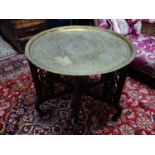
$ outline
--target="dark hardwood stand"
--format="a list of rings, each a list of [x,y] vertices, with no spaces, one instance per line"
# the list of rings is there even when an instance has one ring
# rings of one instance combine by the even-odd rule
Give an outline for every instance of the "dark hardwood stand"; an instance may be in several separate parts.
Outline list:
[[[35,107],[38,113],[42,116],[46,115],[50,110],[50,109],[46,111],[42,110],[41,105],[42,107],[42,103],[57,96],[58,97],[61,93],[61,95],[66,93],[66,91],[70,90],[73,94],[72,100],[73,104],[72,104],[75,128],[74,134],[78,134],[78,127],[79,113],[81,109],[82,111],[82,94],[86,94],[107,103],[111,105],[115,108],[117,112],[116,113],[111,120],[116,121],[120,115],[122,111],[122,109],[119,103],[119,102],[123,88],[127,75],[128,67],[125,67],[117,71],[101,75],[101,80],[97,83],[90,85],[85,84],[83,81],[82,76],[71,76],[72,82],[71,84],[67,83],[60,79],[60,75],[54,74],[43,70],[37,67],[30,62],[29,61],[29,65],[31,70],[35,88],[36,89],[37,101]],[[55,92],[53,81],[55,80],[59,80],[61,82],[65,83],[69,88],[67,90],[57,94]],[[98,84],[102,84],[103,86],[102,96],[96,96],[89,90]]]

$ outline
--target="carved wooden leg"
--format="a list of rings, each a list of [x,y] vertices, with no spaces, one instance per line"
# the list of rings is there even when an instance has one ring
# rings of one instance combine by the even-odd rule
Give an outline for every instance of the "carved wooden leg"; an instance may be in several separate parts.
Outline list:
[[[73,109],[74,119],[76,123],[78,122],[79,112],[82,106],[81,101],[81,96],[82,92],[80,91],[82,91],[81,86],[81,77],[73,77]]]
[[[52,97],[54,93],[54,89],[53,82],[52,74],[48,72],[38,68],[30,62],[29,63],[30,68],[32,75],[32,77],[33,79],[36,92],[37,100],[35,106],[36,109],[40,115],[44,115],[47,113],[40,108],[40,107],[44,101],[45,102],[47,100],[51,99],[51,97]]]
[[[43,99],[43,95],[41,89],[41,84],[40,84],[38,75],[37,71],[37,67],[30,62],[29,61],[29,65],[31,72],[34,84],[34,85],[36,92],[37,100],[35,104],[35,108],[40,115],[44,115],[44,110],[43,112],[40,108],[41,103],[42,105]]]
[[[122,111],[122,108],[119,103],[120,101],[121,96],[123,89],[126,79],[128,71],[128,67],[124,67],[126,68],[121,69],[118,73],[119,78],[116,92],[115,93],[114,102],[113,100],[113,105],[117,111],[117,113],[113,116],[112,120],[114,121],[118,120],[117,119],[120,115]]]
[[[79,130],[78,132],[79,128],[78,123],[79,118],[79,114],[82,107],[81,98],[82,92],[82,88],[81,88],[82,86],[81,81],[82,83],[81,79],[82,81],[81,77],[77,76],[78,77],[73,77],[73,103],[72,108],[73,108],[74,124],[74,134],[79,134]]]
[[[113,106],[117,111],[117,113],[113,116],[112,120],[113,119],[115,122],[120,115],[122,111],[122,109],[119,103],[121,95],[123,88],[127,75],[128,67],[126,67],[124,68],[119,70],[115,72],[110,73],[103,75],[102,75],[101,79],[102,77],[103,87],[103,101],[104,101],[113,105]]]

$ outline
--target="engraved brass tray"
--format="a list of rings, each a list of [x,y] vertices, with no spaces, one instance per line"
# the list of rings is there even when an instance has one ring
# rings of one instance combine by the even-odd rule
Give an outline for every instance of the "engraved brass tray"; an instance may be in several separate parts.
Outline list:
[[[67,26],[63,27],[60,27],[47,30],[40,33],[35,36],[27,43],[25,52],[26,56],[32,63],[38,67],[54,73],[66,75],[91,75],[108,73],[119,69],[129,64],[135,58],[136,50],[134,45],[127,39],[123,36],[119,34],[106,30],[91,26]]]

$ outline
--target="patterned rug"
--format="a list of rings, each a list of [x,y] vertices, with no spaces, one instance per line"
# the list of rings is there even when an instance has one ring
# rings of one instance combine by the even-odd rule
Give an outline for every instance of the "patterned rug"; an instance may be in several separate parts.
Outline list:
[[[0,35],[0,60],[7,58],[16,54],[18,53],[12,48],[12,46],[8,43],[7,43]]]
[[[32,79],[27,62],[24,55],[16,55],[0,62],[0,134],[15,134],[20,135],[25,134],[29,135],[36,134],[44,134],[49,135],[64,134],[62,135],[74,134],[73,127],[75,130],[75,125],[71,113],[72,113],[71,104],[71,95],[69,94],[60,97],[46,102],[44,104],[45,107],[51,106],[54,110],[51,114],[41,118],[35,110],[34,105],[36,97],[33,84]],[[79,120],[79,125],[78,132],[88,135],[89,134],[100,134],[98,135],[107,134],[111,134],[118,135],[125,134],[129,135],[140,134],[148,134],[152,135],[155,134],[155,90],[132,79],[128,77],[125,84],[121,98],[120,104],[123,108],[123,112],[119,118],[116,122],[111,121],[111,117],[114,115],[115,111],[112,107],[106,104],[96,100],[89,96],[83,96],[83,109],[80,113]],[[55,85],[57,89],[62,89],[63,86],[57,83]],[[97,91],[99,91],[101,87],[96,87]]]

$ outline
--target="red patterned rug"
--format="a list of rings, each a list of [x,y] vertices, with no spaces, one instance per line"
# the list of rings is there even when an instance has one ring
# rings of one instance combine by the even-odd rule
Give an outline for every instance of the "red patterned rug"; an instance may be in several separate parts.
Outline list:
[[[52,116],[41,118],[35,110],[34,105],[36,98],[31,76],[27,62],[24,55],[18,55],[4,60],[0,62],[0,134],[26,134],[30,135],[35,134],[65,134],[63,135],[73,134],[73,125],[74,127],[73,119],[71,115],[71,95],[69,94],[56,99],[51,100],[45,103],[45,106],[54,106],[55,110]],[[120,103],[123,108],[123,112],[117,122],[112,122],[111,119],[115,111],[112,107],[106,104],[99,101],[95,100],[89,96],[84,96],[83,101],[83,111],[81,111],[79,121],[79,133],[90,134],[113,134],[117,135],[126,134],[130,135],[139,134],[148,134],[152,135],[155,134],[155,90],[132,79],[128,77],[126,81]],[[61,87],[58,85],[59,89]]]

